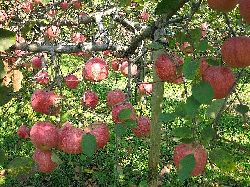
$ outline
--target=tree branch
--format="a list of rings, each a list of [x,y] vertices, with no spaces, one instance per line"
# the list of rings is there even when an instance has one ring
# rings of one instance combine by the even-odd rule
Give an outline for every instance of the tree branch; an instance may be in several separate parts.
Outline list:
[[[188,2],[190,0],[180,0],[179,3],[179,4],[176,9],[172,10],[172,11],[165,15],[160,17],[157,21],[153,22],[151,26],[146,27],[146,28],[141,30],[132,40],[129,45],[129,46],[125,51],[123,54],[124,57],[127,57],[134,53],[139,46],[142,40],[147,39],[145,38],[150,38],[154,32],[158,29],[159,24],[166,23],[160,26],[162,26],[167,25],[167,21],[181,8],[185,5],[184,4]]]
[[[83,51],[101,51],[109,49],[112,50],[122,50],[122,48],[118,46],[105,44],[99,45],[98,44],[89,42],[88,44],[87,42],[85,43],[76,45],[74,44],[69,44],[65,45],[61,44],[55,45],[44,44],[44,45],[36,43],[29,44],[27,43],[17,43],[14,47],[15,49],[19,49],[24,51],[37,52],[49,52],[52,50],[56,53],[73,53]]]

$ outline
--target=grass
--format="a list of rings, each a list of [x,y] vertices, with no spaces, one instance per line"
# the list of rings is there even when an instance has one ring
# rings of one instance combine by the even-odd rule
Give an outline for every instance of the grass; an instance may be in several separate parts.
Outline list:
[[[114,124],[111,119],[111,110],[106,107],[105,100],[106,94],[109,90],[117,88],[125,89],[126,85],[126,79],[120,75],[111,71],[109,79],[103,81],[92,85],[81,82],[77,91],[72,91],[65,88],[62,89],[65,99],[62,113],[67,115],[67,120],[71,121],[74,125],[82,128],[96,121],[102,120],[106,122],[110,129],[111,137],[108,145],[102,150],[98,151],[92,159],[87,158],[83,155],[71,155],[60,152],[56,150],[55,151],[63,162],[52,174],[42,174],[37,172],[34,168],[26,175],[13,175],[9,173],[0,175],[0,185],[9,187],[28,186],[51,186],[55,187],[64,186],[138,186],[148,180],[148,162],[149,138],[139,139],[132,135],[129,130],[123,138],[116,138],[114,130]],[[220,138],[211,142],[207,149],[209,151],[219,147],[223,148],[231,152],[232,158],[236,164],[236,168],[233,172],[223,171],[209,161],[207,165],[205,173],[201,176],[190,178],[183,184],[178,180],[175,168],[172,159],[174,146],[180,142],[174,137],[173,130],[178,127],[191,125],[188,121],[178,118],[175,121],[164,124],[162,128],[163,132],[161,150],[161,162],[159,168],[161,172],[160,178],[160,185],[167,186],[250,186],[250,163],[249,159],[250,147],[250,134],[249,127],[244,127],[241,115],[235,112],[233,104],[222,116],[219,122],[218,131]],[[0,150],[4,150],[7,156],[7,160],[0,166],[0,171],[4,171],[12,160],[18,157],[26,157],[31,158],[33,153],[34,148],[30,141],[21,140],[17,137],[16,132],[17,128],[22,124],[27,124],[30,128],[36,121],[43,120],[50,120],[54,122],[58,122],[58,118],[40,115],[33,112],[30,106],[30,97],[34,89],[34,85],[27,81],[23,81],[24,85],[19,95],[18,99],[13,99],[11,102],[0,108]],[[184,101],[182,94],[184,90],[183,85],[173,85],[165,84],[165,91],[163,109],[166,112],[172,112],[179,103]],[[100,100],[99,104],[95,111],[91,110],[87,110],[82,107],[80,101],[83,91],[90,88],[97,92]],[[138,105],[133,101],[138,114],[143,115],[150,115],[150,97],[137,98]],[[210,126],[211,120],[205,115],[206,107],[201,107],[198,117],[198,133],[205,127]],[[249,105],[249,97],[250,83],[246,83],[240,91],[240,95],[244,103]],[[67,56],[62,59],[65,66],[62,70],[65,76],[68,68],[79,65],[79,59],[71,60],[71,64],[66,63],[69,59]],[[81,72],[75,73],[79,76]]]

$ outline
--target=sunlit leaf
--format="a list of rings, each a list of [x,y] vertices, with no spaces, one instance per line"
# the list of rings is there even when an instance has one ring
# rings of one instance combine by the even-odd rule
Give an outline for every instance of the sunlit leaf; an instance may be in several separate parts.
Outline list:
[[[216,166],[220,168],[222,170],[227,172],[231,172],[235,170],[236,168],[236,164],[232,155],[227,151],[221,148],[216,148],[211,151],[209,155],[211,161],[216,164]]]
[[[23,76],[22,72],[18,70],[14,70],[13,72],[13,76],[12,80],[13,84],[13,88],[14,92],[16,92],[20,90],[22,86],[21,82],[22,83]]]
[[[63,162],[58,155],[54,152],[52,152],[51,160],[59,165],[63,163]]]
[[[208,107],[206,112],[206,116],[210,118],[214,118],[212,119],[216,118],[216,117],[224,103],[225,102],[224,99],[217,99],[219,100],[214,100]]]
[[[8,174],[12,175],[13,176],[24,175],[30,173],[33,167],[34,163],[32,159],[33,158],[23,157],[19,157],[14,159],[7,165]]]
[[[11,46],[15,44],[16,40],[16,33],[2,28],[0,28],[0,51],[4,51],[11,47]]]

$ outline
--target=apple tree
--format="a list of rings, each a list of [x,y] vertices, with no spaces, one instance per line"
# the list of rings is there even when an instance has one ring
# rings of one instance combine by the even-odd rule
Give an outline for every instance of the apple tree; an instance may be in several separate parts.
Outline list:
[[[170,131],[178,143],[171,145],[173,160],[179,180],[185,182],[189,177],[202,175],[207,165],[214,166],[227,171],[233,171],[237,167],[229,151],[222,148],[217,148],[215,142],[221,139],[220,121],[224,111],[233,106],[234,110],[241,115],[245,125],[249,124],[249,100],[240,97],[240,85],[249,85],[250,47],[249,27],[250,19],[250,0],[165,0],[159,1],[137,0],[105,1],[65,0],[59,1],[49,0],[0,1],[0,106],[5,107],[10,103],[29,103],[27,109],[33,113],[33,125],[29,127],[22,125],[17,130],[18,136],[32,142],[34,149],[32,159],[36,164],[38,172],[51,173],[60,166],[61,160],[56,152],[60,151],[69,154],[81,155],[85,159],[89,159],[108,144],[115,144],[117,152],[123,146],[119,142],[130,132],[139,138],[149,139],[148,165],[148,181],[144,182],[150,186],[160,186],[159,172],[162,142],[165,131]],[[180,93],[171,109],[166,108],[166,94],[169,85],[175,85]],[[174,128],[170,125],[177,121],[181,121],[181,126]],[[114,164],[117,171],[120,167],[118,162]],[[16,160],[22,165],[24,160]],[[110,140],[115,135],[114,141]],[[207,126],[202,125],[206,121]]]

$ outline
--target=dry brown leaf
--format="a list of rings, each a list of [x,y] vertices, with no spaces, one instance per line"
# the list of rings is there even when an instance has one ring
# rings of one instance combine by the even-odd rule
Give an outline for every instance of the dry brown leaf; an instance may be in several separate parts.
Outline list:
[[[14,70],[13,73],[13,77],[12,82],[13,80],[13,86],[14,92],[16,92],[20,90],[22,86],[21,85],[21,81],[22,83],[23,76],[22,72],[18,70]]]

